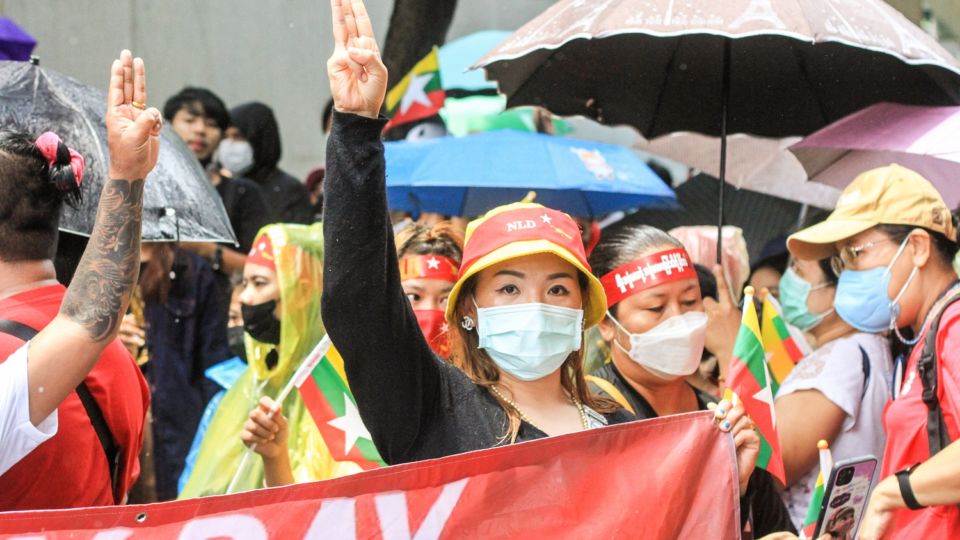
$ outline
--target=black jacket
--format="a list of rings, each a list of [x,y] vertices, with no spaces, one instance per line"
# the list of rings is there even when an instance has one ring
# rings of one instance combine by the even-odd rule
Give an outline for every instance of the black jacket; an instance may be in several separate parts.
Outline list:
[[[231,121],[251,144],[254,152],[254,166],[243,175],[255,181],[260,187],[268,208],[270,223],[312,223],[313,213],[304,184],[277,167],[282,154],[282,149],[279,128],[273,112],[268,106],[257,102],[252,102],[235,107],[230,111]]]
[[[429,459],[497,446],[507,441],[507,415],[487,390],[475,384],[460,370],[436,356],[426,342],[401,285],[395,246],[386,201],[384,151],[379,137],[385,122],[336,112],[327,151],[327,175],[324,187],[324,240],[325,250],[322,316],[326,329],[342,356],[347,376],[361,415],[382,458],[389,464]],[[523,441],[545,437],[545,433],[523,422],[516,440]],[[631,420],[629,413],[620,410],[605,417],[610,424]]]

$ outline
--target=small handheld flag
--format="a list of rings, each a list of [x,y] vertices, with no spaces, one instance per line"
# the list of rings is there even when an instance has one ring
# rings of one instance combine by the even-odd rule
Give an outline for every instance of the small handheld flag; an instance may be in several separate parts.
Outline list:
[[[782,316],[782,310],[777,300],[769,292],[763,299],[761,331],[763,347],[766,352],[768,368],[773,379],[771,383],[774,395],[793,368],[800,360],[811,352],[806,342],[801,339],[795,339]]]
[[[343,368],[343,359],[326,335],[303,364],[309,369],[298,370],[295,382],[305,406],[313,418],[333,458],[339,461],[354,461],[365,470],[385,466],[360,416],[355,400],[348,386]]]
[[[825,494],[825,478],[829,475],[832,468],[832,456],[827,441],[821,439],[818,443],[820,465],[820,469],[807,513],[801,528],[801,538],[812,539],[814,534]]]
[[[772,378],[768,369],[759,326],[759,322],[753,300],[754,288],[747,286],[745,290],[744,307],[740,328],[735,342],[728,380],[728,387],[743,404],[745,411],[757,426],[761,441],[757,465],[767,471],[785,485],[785,475],[775,417],[773,402]]]

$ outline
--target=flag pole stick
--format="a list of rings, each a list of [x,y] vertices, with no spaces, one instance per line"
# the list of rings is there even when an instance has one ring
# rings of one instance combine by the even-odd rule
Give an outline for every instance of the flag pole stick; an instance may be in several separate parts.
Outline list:
[[[325,335],[300,365],[297,370],[275,399],[275,407],[269,411],[268,418],[272,418],[278,411],[282,403],[293,389],[300,386],[312,372],[315,367],[327,352],[332,344],[331,340]],[[254,452],[257,444],[247,446],[236,472],[228,486],[225,494],[233,493]]]

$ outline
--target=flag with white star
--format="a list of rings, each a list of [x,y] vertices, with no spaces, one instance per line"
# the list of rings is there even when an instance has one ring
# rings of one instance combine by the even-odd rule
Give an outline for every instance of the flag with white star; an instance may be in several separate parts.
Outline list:
[[[332,456],[338,461],[348,461],[356,463],[366,470],[385,466],[359,414],[354,397],[347,384],[343,368],[343,360],[327,336],[322,341],[321,357],[309,376],[298,382],[298,389],[305,406],[311,415]]]
[[[773,402],[773,378],[768,369],[757,312],[753,300],[753,287],[747,287],[745,291],[744,306],[740,328],[735,342],[728,380],[728,388],[743,405],[746,412],[757,427],[761,441],[757,466],[763,468],[785,485],[785,475]]]
[[[385,131],[402,124],[408,123],[437,115],[445,102],[445,92],[442,88],[439,67],[439,49],[435,46],[428,55],[421,59],[407,75],[389,91],[386,97],[387,114],[391,119],[384,129]]]

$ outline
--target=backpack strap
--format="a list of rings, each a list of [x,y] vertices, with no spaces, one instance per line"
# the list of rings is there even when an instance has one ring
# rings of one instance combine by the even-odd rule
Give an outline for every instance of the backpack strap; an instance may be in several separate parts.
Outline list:
[[[949,435],[947,431],[943,414],[938,397],[937,335],[942,317],[947,308],[959,299],[960,295],[955,295],[946,302],[936,315],[929,328],[923,344],[923,348],[917,366],[918,374],[922,384],[922,399],[928,410],[927,419],[927,431],[930,455],[931,457],[950,444]]]
[[[589,383],[596,385],[600,390],[607,394],[626,410],[636,416],[636,412],[627,400],[625,396],[610,382],[603,378],[592,375],[586,375],[585,380]]]
[[[858,344],[861,353],[862,365],[862,371],[864,378],[860,401],[862,402],[866,394],[871,372],[871,367],[868,354],[862,346]]]
[[[121,453],[110,431],[102,411],[85,382],[81,381],[76,390],[79,398],[91,422],[106,457],[110,474],[112,493],[117,504],[122,499],[118,495]],[[31,340],[39,333],[36,329],[16,321],[5,319],[0,319],[0,333],[5,333],[26,342]]]

